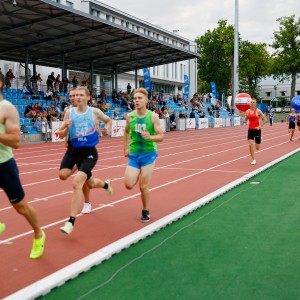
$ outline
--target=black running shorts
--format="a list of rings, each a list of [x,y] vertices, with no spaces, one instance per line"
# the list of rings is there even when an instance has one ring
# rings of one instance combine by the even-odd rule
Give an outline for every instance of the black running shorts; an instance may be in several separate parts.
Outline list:
[[[24,199],[25,195],[23,188],[20,181],[18,168],[14,159],[13,158],[4,163],[0,163],[0,188],[2,188],[6,194],[12,204],[16,204]]]
[[[260,144],[261,142],[261,130],[251,129],[249,127],[248,132],[248,140],[255,140],[256,145],[257,144]]]

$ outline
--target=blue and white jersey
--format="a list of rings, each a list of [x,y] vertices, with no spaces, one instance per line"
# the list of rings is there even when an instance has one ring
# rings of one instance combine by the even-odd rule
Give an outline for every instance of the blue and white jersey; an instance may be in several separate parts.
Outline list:
[[[289,123],[295,123],[296,118],[296,114],[294,115],[290,115],[289,118]]]
[[[72,147],[76,148],[85,147],[92,147],[98,144],[99,140],[98,133],[95,123],[92,107],[88,107],[87,111],[83,114],[79,114],[76,112],[76,108],[72,107],[70,110],[70,117],[72,121],[72,124],[69,130],[69,134],[70,140]]]

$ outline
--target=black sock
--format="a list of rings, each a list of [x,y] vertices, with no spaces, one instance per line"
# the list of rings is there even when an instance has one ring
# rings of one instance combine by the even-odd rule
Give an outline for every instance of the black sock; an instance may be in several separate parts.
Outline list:
[[[105,181],[104,186],[103,188],[105,189],[108,189],[108,185]]]
[[[70,224],[71,222],[74,227],[75,219],[77,218],[70,216],[69,220]]]

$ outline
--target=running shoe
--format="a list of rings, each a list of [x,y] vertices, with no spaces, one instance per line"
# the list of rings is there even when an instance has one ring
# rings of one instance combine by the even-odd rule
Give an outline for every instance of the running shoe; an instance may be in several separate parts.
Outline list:
[[[68,221],[67,223],[66,221],[64,226],[60,228],[60,231],[64,233],[69,234],[73,231],[73,227],[74,227],[72,223]]]
[[[34,239],[33,242],[33,246],[30,254],[30,258],[32,259],[36,259],[42,256],[44,251],[44,247],[45,241],[46,236],[44,231],[42,231],[42,237],[38,239]]]
[[[255,165],[256,164],[256,160],[253,160],[251,163],[251,165]]]
[[[105,182],[106,184],[107,182],[108,188],[107,187],[106,191],[110,197],[113,193],[113,190],[111,186],[110,181],[108,178]]]
[[[0,233],[1,235],[4,231],[6,227],[7,226],[3,223],[0,223]]]
[[[81,213],[84,214],[89,214],[91,211],[91,204],[89,203],[84,203],[83,209],[82,209]]]
[[[149,210],[142,210],[142,213],[141,222],[149,222],[150,220],[150,214]]]

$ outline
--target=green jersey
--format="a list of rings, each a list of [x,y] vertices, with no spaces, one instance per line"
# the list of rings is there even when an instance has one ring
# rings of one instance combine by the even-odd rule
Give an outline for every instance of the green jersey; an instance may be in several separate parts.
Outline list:
[[[12,148],[1,143],[0,144],[0,163],[3,163],[13,158]],[[6,133],[6,130],[5,125],[0,123],[0,132],[1,134]],[[4,110],[3,105],[8,102],[7,100],[3,100],[1,101],[0,102],[0,112],[3,108]]]
[[[151,134],[149,135],[155,135],[155,132],[154,127],[152,121],[153,112],[152,111],[148,111],[148,113],[143,118],[139,118],[136,113],[136,111],[133,111],[130,115],[130,136],[131,140],[130,147],[130,153],[145,153],[150,152],[158,150],[157,149],[156,143],[150,140],[148,140],[144,139],[141,135],[142,132],[146,130]]]

